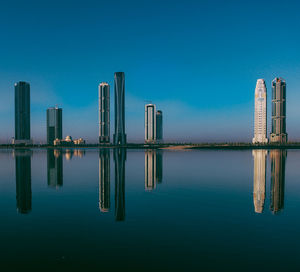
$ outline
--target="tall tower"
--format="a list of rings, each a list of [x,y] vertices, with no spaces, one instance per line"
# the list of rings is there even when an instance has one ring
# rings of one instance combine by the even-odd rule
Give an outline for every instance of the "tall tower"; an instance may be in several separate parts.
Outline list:
[[[275,78],[272,82],[272,130],[270,138],[271,143],[272,142],[283,143],[287,143],[286,122],[286,83],[284,79],[280,78]]]
[[[257,213],[262,213],[264,208],[265,197],[266,187],[266,161],[267,151],[265,150],[253,150],[252,153],[254,160],[254,173],[253,178],[254,176],[253,195],[253,199],[255,211]]]
[[[268,142],[267,135],[267,92],[265,83],[264,79],[258,79],[256,84],[255,93],[255,106],[254,127],[254,137],[252,142],[255,143],[266,143]]]
[[[110,87],[108,83],[103,82],[99,85],[98,89],[99,99],[99,143],[109,143],[110,141]]]
[[[114,82],[115,104],[115,133],[113,139],[113,143],[116,145],[122,145],[126,144],[125,123],[125,76],[124,72],[116,72],[114,75]]]
[[[47,110],[47,141],[48,145],[53,145],[55,139],[62,139],[62,109],[57,107],[53,107],[48,109]]]
[[[158,110],[156,113],[156,140],[159,142],[163,141],[163,115],[161,110]]]
[[[153,104],[149,104],[145,105],[145,142],[148,143],[154,143],[156,140],[156,106]]]
[[[20,82],[14,84],[15,88],[15,137],[14,142],[15,144],[24,143],[30,143],[30,84],[25,82],[20,81]]]

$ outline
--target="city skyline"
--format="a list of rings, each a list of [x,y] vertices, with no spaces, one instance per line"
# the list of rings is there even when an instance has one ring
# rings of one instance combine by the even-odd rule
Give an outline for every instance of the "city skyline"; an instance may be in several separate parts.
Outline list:
[[[0,94],[3,99],[0,103],[0,139],[2,143],[11,140],[13,133],[13,96],[11,86],[16,82],[23,80],[31,83],[32,103],[31,137],[38,142],[45,139],[46,130],[42,113],[44,109],[56,104],[64,109],[64,132],[75,137],[83,137],[89,142],[97,142],[98,132],[97,98],[96,87],[102,80],[113,86],[113,72],[123,70],[126,74],[126,130],[129,142],[142,141],[144,130],[137,131],[136,127],[143,127],[144,119],[141,115],[146,100],[150,100],[161,107],[167,117],[164,129],[165,140],[202,142],[207,141],[243,141],[250,142],[253,137],[253,107],[254,103],[253,90],[257,78],[264,78],[267,83],[267,89],[271,90],[270,83],[274,77],[281,76],[288,82],[287,113],[287,129],[290,140],[300,140],[300,128],[298,124],[300,94],[298,90],[300,56],[296,46],[299,40],[296,34],[300,24],[295,19],[299,3],[287,2],[282,11],[274,5],[264,2],[259,2],[259,9],[255,8],[258,2],[246,3],[233,2],[214,5],[210,3],[189,1],[184,4],[177,1],[171,6],[166,3],[148,4],[144,7],[133,1],[127,1],[126,6],[102,2],[92,4],[83,10],[76,4],[70,6],[63,4],[54,9],[56,0],[50,8],[51,16],[44,12],[44,8],[29,1],[26,5],[14,5],[4,2],[0,13],[3,23],[3,38],[0,68]],[[275,30],[284,34],[284,40],[270,47],[270,34]],[[17,46],[17,37],[26,37],[30,42]],[[102,22],[92,19],[97,17],[99,10],[105,10]],[[183,122],[182,132],[176,129],[177,122]],[[267,122],[269,135],[272,121],[268,118]],[[274,22],[270,19],[277,15],[282,19]],[[60,27],[65,21],[69,21],[65,28]],[[271,91],[266,98],[271,102]],[[45,33],[54,33],[54,39]],[[32,22],[40,20],[39,26]],[[183,14],[186,20],[179,20]],[[77,126],[71,124],[75,119]],[[271,108],[267,110],[269,117]],[[80,134],[83,127],[84,135]],[[105,34],[105,44],[102,38]],[[121,20],[125,24],[120,26]],[[112,121],[111,133],[114,125]]]

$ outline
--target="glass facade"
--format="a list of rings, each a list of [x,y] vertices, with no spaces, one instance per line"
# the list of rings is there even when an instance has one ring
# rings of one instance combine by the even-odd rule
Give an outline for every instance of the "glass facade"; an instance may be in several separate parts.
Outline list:
[[[102,82],[99,86],[99,137],[99,143],[109,143],[110,141],[110,86],[106,83]]]
[[[52,146],[55,139],[62,139],[62,109],[60,108],[54,107],[56,108],[51,108],[47,109],[47,144]]]

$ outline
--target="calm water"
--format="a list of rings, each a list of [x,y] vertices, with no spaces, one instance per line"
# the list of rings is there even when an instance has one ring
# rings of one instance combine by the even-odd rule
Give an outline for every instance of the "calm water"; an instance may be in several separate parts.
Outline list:
[[[300,151],[166,151],[140,151],[86,149],[88,150],[47,150],[0,151],[0,206],[1,222],[0,226],[1,268],[47,270],[58,271],[90,270],[97,271],[245,271],[299,271],[300,218]]]

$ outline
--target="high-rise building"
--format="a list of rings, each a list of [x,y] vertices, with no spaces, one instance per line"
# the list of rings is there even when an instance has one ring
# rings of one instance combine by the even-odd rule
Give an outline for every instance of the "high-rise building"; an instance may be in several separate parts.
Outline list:
[[[125,219],[125,169],[126,153],[126,149],[122,148],[116,148],[118,149],[114,149],[114,153],[115,173],[115,220],[118,221],[124,221]]]
[[[280,78],[275,78],[272,82],[272,131],[270,137],[270,141],[273,142],[282,143],[286,143],[287,141],[286,124],[286,83],[284,79]]]
[[[54,140],[58,139],[61,140],[62,138],[62,109],[57,107],[52,107],[47,109],[47,143],[48,145],[52,145],[54,144]]]
[[[15,151],[15,161],[16,183],[16,193],[17,209],[19,213],[25,214],[30,212],[32,208],[32,201],[31,178],[31,151],[27,150],[22,150],[18,151]]]
[[[284,206],[284,198],[285,176],[285,163],[287,154],[286,150],[271,150],[270,152],[271,166],[271,194],[270,207],[271,211],[275,214],[282,210]]]
[[[265,83],[264,79],[258,79],[256,84],[255,93],[255,103],[254,130],[254,134],[253,143],[266,143],[268,142],[267,135],[267,92]]]
[[[110,150],[108,149],[100,149],[99,154],[99,208],[101,212],[108,212],[110,208]]]
[[[145,142],[148,143],[152,143],[156,142],[156,106],[153,104],[149,104],[145,105]]]
[[[265,197],[266,189],[266,163],[267,151],[265,150],[253,150],[252,153],[254,160],[254,173],[253,178],[254,176],[253,195],[253,199],[255,211],[257,213],[262,213],[264,208]]]
[[[62,186],[63,186],[63,158],[60,150],[52,149],[48,149],[47,152],[47,171],[48,185],[49,187],[58,188]]]
[[[156,113],[156,140],[159,142],[163,141],[163,117],[161,109],[160,111],[159,109]]]
[[[30,84],[25,82],[19,81],[21,82],[15,83],[15,137],[13,143],[15,144],[26,143],[30,143],[30,88]]]
[[[113,137],[113,143],[116,145],[122,145],[126,144],[125,123],[125,76],[124,72],[116,72],[114,75],[114,83],[115,105],[115,133]]]
[[[110,141],[110,87],[108,83],[103,82],[99,85],[98,89],[99,99],[99,143],[109,143]]]

